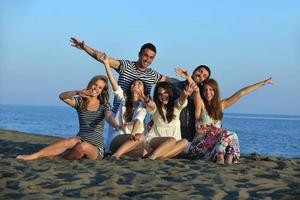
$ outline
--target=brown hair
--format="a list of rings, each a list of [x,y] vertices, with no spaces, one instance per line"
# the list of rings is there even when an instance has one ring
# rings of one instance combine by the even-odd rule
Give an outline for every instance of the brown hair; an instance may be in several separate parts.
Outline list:
[[[126,100],[125,104],[126,108],[125,110],[124,117],[126,122],[130,122],[132,120],[133,114],[133,105],[132,96],[131,87],[133,83],[137,81],[141,81],[142,82],[144,87],[144,91],[143,92],[145,96],[148,96],[148,91],[146,86],[144,82],[140,79],[136,79],[132,81],[129,86],[126,92],[125,91],[126,96]]]
[[[223,116],[223,112],[221,106],[221,101],[219,88],[217,82],[213,79],[207,79],[204,84],[201,92],[201,96],[203,100],[205,107],[206,110],[211,118],[215,120],[222,120]],[[207,100],[204,96],[204,89],[206,85],[208,85],[212,87],[214,91],[214,95],[211,101],[209,103]]]
[[[156,104],[158,110],[160,115],[163,119],[165,121],[167,120],[169,124],[175,117],[174,112],[175,99],[176,101],[172,87],[168,82],[158,82],[156,86],[154,91],[154,95],[153,99]],[[166,110],[167,111],[166,118],[164,116],[162,109],[162,105],[158,97],[158,92],[160,88],[163,88],[168,93],[169,97],[169,99]]]

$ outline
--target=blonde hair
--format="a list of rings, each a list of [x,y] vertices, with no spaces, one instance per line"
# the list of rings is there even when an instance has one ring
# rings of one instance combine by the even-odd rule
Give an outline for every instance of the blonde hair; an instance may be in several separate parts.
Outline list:
[[[105,104],[109,102],[109,86],[107,77],[103,75],[96,75],[90,80],[87,86],[87,89],[89,89],[94,85],[95,85],[98,80],[101,80],[105,82],[105,85],[102,91],[98,96],[97,98],[98,98],[101,104]],[[82,107],[85,111],[86,108],[86,103],[87,103],[85,99],[83,97],[83,102]]]

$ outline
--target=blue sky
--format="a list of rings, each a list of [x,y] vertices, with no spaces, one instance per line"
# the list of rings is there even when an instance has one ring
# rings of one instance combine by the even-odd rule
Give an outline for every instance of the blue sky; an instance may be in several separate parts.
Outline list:
[[[201,64],[205,64],[211,67],[213,77],[219,82],[222,97],[226,98],[241,88],[272,76],[274,80],[275,85],[265,87],[243,98],[225,112],[239,113],[300,115],[299,101],[300,97],[300,1],[228,1],[224,2],[188,1],[161,1],[157,0],[147,1],[130,0],[122,1],[47,1],[31,0],[24,1],[10,0],[1,0],[0,5],[0,24],[1,28],[0,47],[0,104],[39,105],[63,105],[58,98],[58,94],[63,91],[84,88],[92,76],[105,73],[103,66],[84,53],[70,46],[69,40],[71,36],[84,40],[91,47],[104,51],[112,57],[119,59],[136,60],[141,45],[148,42],[155,44],[158,52],[156,58],[151,67],[164,75],[175,77],[174,67],[180,66],[192,72],[193,68]]]

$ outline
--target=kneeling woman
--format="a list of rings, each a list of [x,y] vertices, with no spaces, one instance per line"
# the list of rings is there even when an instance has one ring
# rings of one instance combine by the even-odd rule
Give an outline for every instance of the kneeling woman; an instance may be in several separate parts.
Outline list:
[[[188,85],[182,92],[181,96],[176,100],[173,93],[172,88],[170,84],[166,82],[159,82],[156,86],[154,92],[154,101],[150,100],[146,97],[144,100],[146,107],[147,111],[151,114],[153,121],[153,126],[146,136],[146,142],[148,146],[148,150],[153,151],[149,157],[152,160],[162,157],[171,158],[177,155],[183,151],[187,147],[188,141],[181,138],[180,126],[180,122],[179,118],[181,110],[187,105],[187,97],[190,96],[193,91],[192,86]]]
[[[46,147],[37,152],[30,155],[21,155],[17,156],[17,159],[22,160],[34,160],[44,158],[48,158],[59,157],[64,159],[75,160],[80,159],[84,157],[91,160],[102,159],[104,155],[104,138],[103,134],[104,128],[104,119],[106,119],[111,126],[117,127],[117,123],[112,115],[111,108],[109,104],[109,94],[108,81],[105,76],[100,75],[92,78],[88,84],[87,89],[81,90],[64,92],[59,95],[59,98],[67,104],[75,108],[77,112],[79,120],[79,127],[80,129],[76,137],[64,139]]]

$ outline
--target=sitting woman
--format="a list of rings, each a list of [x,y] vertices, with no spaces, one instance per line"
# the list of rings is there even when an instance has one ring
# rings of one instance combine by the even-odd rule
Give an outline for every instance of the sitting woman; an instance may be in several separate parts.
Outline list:
[[[44,158],[50,158],[57,157],[70,160],[75,160],[83,158],[86,158],[91,160],[102,159],[104,155],[104,138],[103,134],[104,128],[104,119],[106,119],[112,126],[117,127],[117,125],[111,111],[111,107],[109,104],[109,92],[108,81],[105,76],[100,75],[92,78],[88,84],[87,88],[88,89],[64,92],[59,95],[59,98],[67,104],[75,108],[77,112],[79,120],[79,131],[76,137],[64,139],[48,146],[35,153],[28,155],[21,155],[17,156],[17,159],[22,160],[34,160]]]
[[[215,161],[219,164],[224,164],[224,162],[229,165],[239,160],[240,152],[239,141],[236,133],[222,129],[221,126],[223,115],[223,111],[235,103],[243,96],[258,89],[267,84],[272,84],[272,79],[270,78],[265,80],[244,88],[240,90],[227,99],[221,100],[218,84],[214,79],[208,79],[203,85],[202,93],[194,96],[196,125],[196,133],[188,151],[193,159],[202,159]],[[188,78],[186,71],[180,70],[176,73],[184,78]]]
[[[141,94],[148,96],[147,89],[143,80],[137,79],[131,82],[129,89],[125,93],[125,97],[123,91],[116,81],[112,73],[109,63],[108,57],[104,54],[103,56],[98,58],[105,64],[106,72],[112,86],[113,91],[119,101],[121,102],[116,115],[115,118],[118,124],[122,129],[114,131],[111,136],[107,146],[110,146],[110,149],[113,154],[112,156],[118,159],[120,157],[125,154],[129,156],[138,156],[143,157],[147,153],[143,151],[144,135],[144,119],[146,115],[146,111],[145,107],[143,103],[139,101]]]
[[[165,82],[159,82],[156,86],[154,92],[154,101],[150,100],[149,98],[144,96],[143,100],[146,105],[146,109],[150,113],[153,120],[153,126],[146,136],[147,150],[153,153],[148,157],[152,160],[162,157],[171,158],[177,155],[183,151],[187,147],[188,141],[181,138],[180,126],[180,122],[179,118],[181,110],[187,105],[187,97],[190,96],[193,91],[193,86],[189,85],[183,90],[181,96],[176,100],[173,93],[172,87],[169,83]]]

